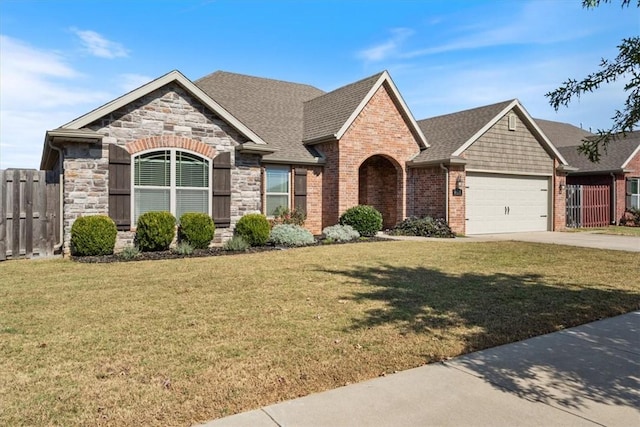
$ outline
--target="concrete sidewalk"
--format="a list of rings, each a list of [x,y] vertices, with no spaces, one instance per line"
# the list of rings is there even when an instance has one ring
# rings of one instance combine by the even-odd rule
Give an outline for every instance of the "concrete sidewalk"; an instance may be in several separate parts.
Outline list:
[[[620,316],[459,357],[443,363],[433,364],[329,391],[308,396],[210,422],[203,425],[209,427],[242,426],[457,426],[596,426],[640,426],[640,311]]]

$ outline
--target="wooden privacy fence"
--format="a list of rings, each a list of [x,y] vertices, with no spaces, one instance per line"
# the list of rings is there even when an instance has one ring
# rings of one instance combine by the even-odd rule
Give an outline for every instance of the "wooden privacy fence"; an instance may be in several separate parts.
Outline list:
[[[568,185],[566,188],[566,226],[571,228],[586,227],[602,227],[610,224],[610,187],[606,185]]]
[[[0,260],[37,257],[53,255],[54,251],[54,245],[60,241],[60,223],[59,213],[60,203],[58,175],[50,171],[9,169],[0,171]]]

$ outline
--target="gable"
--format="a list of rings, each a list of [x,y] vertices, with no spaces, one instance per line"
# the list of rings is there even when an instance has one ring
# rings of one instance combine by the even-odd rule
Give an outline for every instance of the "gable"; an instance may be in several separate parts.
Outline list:
[[[174,135],[187,135],[204,143],[215,138],[216,144],[231,145],[237,145],[247,141],[246,136],[242,135],[203,104],[200,99],[194,96],[177,83],[170,82],[100,117],[85,127],[107,137],[105,141],[123,145],[146,136],[169,134]]]
[[[527,124],[524,117],[517,111],[513,109],[503,115],[484,133],[479,137],[460,154],[467,160],[467,170],[491,171],[516,173],[552,175],[554,170],[554,160],[552,155],[544,148],[539,139]],[[509,130],[509,115],[515,116],[515,130]]]
[[[373,154],[386,153],[401,163],[415,156],[421,148],[421,143],[415,136],[410,126],[386,85],[381,85],[345,131],[343,136],[339,141],[340,153],[353,153],[355,161],[361,157],[365,158]]]

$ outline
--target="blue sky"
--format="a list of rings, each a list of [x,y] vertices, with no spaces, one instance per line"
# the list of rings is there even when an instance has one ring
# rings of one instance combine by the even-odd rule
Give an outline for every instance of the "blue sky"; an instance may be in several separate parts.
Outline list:
[[[518,98],[532,116],[571,123],[594,129],[607,127],[614,112],[625,100],[622,83],[613,84],[555,113],[543,95],[570,77],[579,78],[596,69],[602,57],[614,59],[620,39],[639,34],[640,16],[636,7],[622,9],[617,0],[593,10],[582,9],[580,0],[396,1],[277,1],[240,0],[148,1],[66,1],[0,0],[0,168],[19,167],[38,168],[45,133],[175,68],[193,80],[219,70],[310,84],[328,91],[387,69],[415,117],[420,119]]]

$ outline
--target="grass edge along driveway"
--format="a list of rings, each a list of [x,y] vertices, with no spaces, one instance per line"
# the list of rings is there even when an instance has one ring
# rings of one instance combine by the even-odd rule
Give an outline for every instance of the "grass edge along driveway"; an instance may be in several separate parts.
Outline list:
[[[639,307],[638,254],[543,244],[504,242],[458,244],[443,242],[379,242],[306,248],[236,256],[108,264],[82,264],[64,260],[42,261],[16,261],[0,263],[0,425],[189,425],[463,354],[631,311]]]

